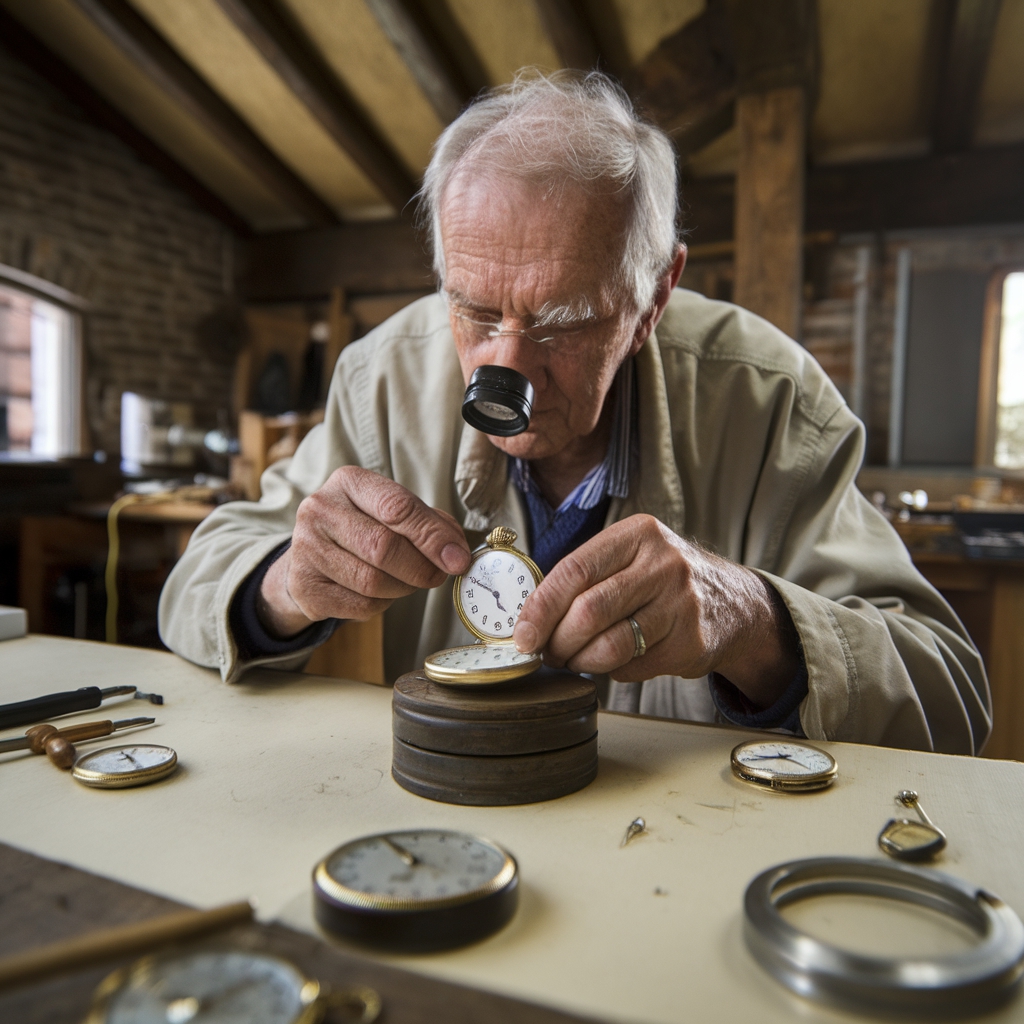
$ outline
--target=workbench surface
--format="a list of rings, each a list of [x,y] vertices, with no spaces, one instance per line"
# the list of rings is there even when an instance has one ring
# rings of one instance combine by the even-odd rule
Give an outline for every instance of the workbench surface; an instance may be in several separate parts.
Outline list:
[[[0,643],[0,703],[87,685],[131,684],[166,697],[162,708],[120,697],[63,722],[154,714],[158,724],[133,735],[176,748],[182,765],[173,777],[145,788],[108,791],[86,789],[39,757],[19,753],[0,756],[0,841],[201,907],[252,896],[262,916],[315,932],[310,905],[310,870],[322,855],[353,836],[387,829],[448,827],[482,834],[506,846],[519,861],[522,883],[521,909],[508,928],[478,945],[449,953],[386,958],[417,971],[611,1021],[843,1021],[857,1018],[803,1002],[768,978],[746,952],[741,935],[741,899],[748,881],[770,865],[811,855],[880,856],[874,842],[900,788],[916,788],[928,813],[949,836],[949,847],[935,866],[993,891],[1023,915],[1024,764],[928,754],[838,743],[823,744],[839,761],[840,779],[827,791],[793,796],[767,792],[737,781],[729,770],[729,750],[752,734],[733,729],[602,713],[599,720],[600,768],[596,782],[577,794],[546,803],[506,808],[458,807],[423,800],[399,788],[390,777],[391,741],[390,689],[300,674],[255,671],[236,687],[167,653],[34,636]],[[837,899],[796,908],[789,915],[823,936],[887,954],[960,949],[965,936],[921,910],[865,907],[864,901]],[[649,831],[622,848],[625,827],[640,815]],[[1021,998],[985,1021],[1024,1020]]]

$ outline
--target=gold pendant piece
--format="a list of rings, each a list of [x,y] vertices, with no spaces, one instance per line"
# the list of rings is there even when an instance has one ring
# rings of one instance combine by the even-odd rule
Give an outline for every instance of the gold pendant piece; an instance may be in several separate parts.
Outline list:
[[[911,790],[902,790],[895,798],[900,805],[916,810],[921,820],[917,821],[906,818],[894,818],[889,820],[879,834],[878,843],[882,851],[898,859],[910,861],[921,861],[933,859],[948,843],[943,832],[937,828],[920,805],[918,794]]]

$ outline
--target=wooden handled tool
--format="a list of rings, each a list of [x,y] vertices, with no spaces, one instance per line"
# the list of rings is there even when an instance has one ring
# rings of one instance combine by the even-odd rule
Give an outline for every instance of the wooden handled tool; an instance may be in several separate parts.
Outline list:
[[[126,956],[137,956],[171,942],[180,941],[223,930],[251,920],[253,915],[252,905],[248,901],[221,906],[207,911],[191,910],[169,914],[150,920],[96,931],[0,959],[0,991]]]
[[[61,729],[49,724],[42,724],[30,728],[23,737],[0,742],[0,753],[13,750],[28,749],[37,754],[45,753],[53,764],[65,770],[70,768],[74,762],[76,754],[73,742],[105,736],[119,730],[154,723],[154,718],[141,717],[116,721],[105,720],[78,724]]]

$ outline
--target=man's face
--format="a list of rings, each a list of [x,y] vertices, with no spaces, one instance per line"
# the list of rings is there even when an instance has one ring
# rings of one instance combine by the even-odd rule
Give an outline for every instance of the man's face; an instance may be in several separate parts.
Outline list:
[[[570,186],[550,196],[543,189],[498,175],[465,170],[457,173],[446,190],[441,212],[441,231],[453,335],[466,384],[476,368],[487,363],[509,367],[527,376],[536,391],[529,430],[510,438],[491,437],[492,443],[507,454],[530,460],[556,455],[596,429],[606,396],[621,363],[640,346],[636,339],[639,316],[615,289],[615,273],[620,259],[625,218],[621,203],[613,196],[589,196]],[[491,337],[464,319],[493,323],[508,331],[525,330],[544,322],[552,308],[571,314],[552,328],[530,332],[536,336],[555,335],[555,340],[541,343],[513,333]],[[579,318],[588,305],[592,313]]]

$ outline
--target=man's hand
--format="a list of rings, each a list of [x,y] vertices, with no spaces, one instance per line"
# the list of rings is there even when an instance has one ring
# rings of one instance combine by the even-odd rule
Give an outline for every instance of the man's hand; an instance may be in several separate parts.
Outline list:
[[[546,663],[579,672],[609,673],[619,681],[641,681],[664,673],[695,679],[717,670],[759,707],[770,707],[792,680],[798,665],[795,641],[768,583],[755,573],[680,538],[651,516],[635,515],[608,528],[560,561],[525,603],[513,635],[520,652],[544,650]],[[635,639],[627,618],[632,615],[640,626],[648,649],[643,656],[635,659]]]
[[[429,507],[404,487],[380,475],[357,467],[348,466],[337,469],[322,487],[302,501],[298,508],[291,546],[270,568],[263,580],[257,605],[258,617],[271,634],[281,638],[292,636],[316,621],[332,617],[365,620],[388,607],[395,600],[419,589],[439,586],[449,574],[464,572],[470,564],[470,550],[462,529],[450,514]]]

